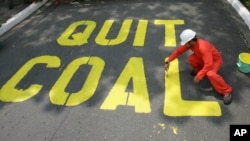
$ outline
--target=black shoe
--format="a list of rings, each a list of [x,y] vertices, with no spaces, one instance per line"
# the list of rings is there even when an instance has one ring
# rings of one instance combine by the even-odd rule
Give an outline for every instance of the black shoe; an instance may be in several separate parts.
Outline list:
[[[198,89],[202,91],[207,91],[205,92],[209,91],[212,91],[214,89],[211,87],[200,87],[199,85]]]
[[[223,101],[225,105],[229,105],[231,103],[232,99],[232,98],[231,94],[227,94],[229,95],[224,95],[223,97]]]
[[[210,86],[212,85],[208,83],[210,82],[204,80],[200,81],[197,85],[199,90],[204,91],[211,91],[214,89]]]
[[[214,89],[211,87],[199,87],[201,86],[197,87],[200,89],[198,90],[205,91],[212,91]]]
[[[190,72],[191,77],[192,76],[196,76],[197,72],[193,70]]]

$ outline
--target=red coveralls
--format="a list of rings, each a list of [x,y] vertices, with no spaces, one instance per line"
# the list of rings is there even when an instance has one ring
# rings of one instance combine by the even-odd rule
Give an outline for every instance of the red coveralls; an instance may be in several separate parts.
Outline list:
[[[190,49],[191,50],[193,51],[193,55],[192,53],[188,58],[188,62],[197,73],[196,78],[200,80],[202,80],[206,75],[207,77],[214,88],[219,94],[226,95],[231,93],[232,89],[232,87],[227,84],[222,77],[218,74],[217,73],[219,70],[223,62],[222,59],[221,55],[217,49],[210,43],[209,42],[202,39],[198,38],[197,43],[193,46],[192,47],[188,47],[184,45],[179,47],[169,56],[168,61],[170,62],[175,59],[180,55]]]

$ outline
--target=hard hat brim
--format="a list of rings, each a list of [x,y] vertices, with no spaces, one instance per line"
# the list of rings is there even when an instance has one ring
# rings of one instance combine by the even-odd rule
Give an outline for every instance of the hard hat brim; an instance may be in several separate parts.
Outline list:
[[[188,42],[185,41],[182,41],[181,40],[180,45],[184,45]]]

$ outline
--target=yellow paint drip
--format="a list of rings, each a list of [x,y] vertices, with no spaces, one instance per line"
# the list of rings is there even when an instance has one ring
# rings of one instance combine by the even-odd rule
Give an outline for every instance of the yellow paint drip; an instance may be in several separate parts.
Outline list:
[[[178,130],[177,127],[171,126],[170,127],[173,131],[173,132],[176,136],[178,134]]]
[[[166,124],[159,123],[158,125],[162,127],[166,126],[164,125]]]

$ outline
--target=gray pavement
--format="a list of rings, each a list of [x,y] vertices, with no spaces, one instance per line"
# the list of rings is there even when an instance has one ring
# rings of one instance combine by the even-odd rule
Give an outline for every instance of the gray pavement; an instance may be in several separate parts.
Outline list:
[[[220,1],[214,0],[192,0],[188,2],[184,0],[160,0],[156,1],[150,0],[129,0],[123,1],[110,0],[106,1],[81,1],[73,3],[55,5],[49,2],[11,30],[0,37],[0,41],[4,46],[0,51],[0,101],[0,136],[2,141],[14,141],[18,140],[29,141],[67,141],[71,140],[78,141],[82,140],[93,141],[151,141],[229,141],[229,128],[231,124],[250,124],[249,107],[250,97],[249,93],[250,87],[250,74],[239,73],[236,63],[238,59],[238,54],[242,52],[248,52],[250,35],[249,28],[232,6],[225,0]],[[187,27],[194,28],[199,36],[213,42],[223,55],[224,63],[220,73],[233,88],[233,102],[229,105],[224,105],[220,97],[215,91],[207,92],[202,92],[196,89],[189,74],[190,68],[186,62],[187,53],[180,57],[176,69],[177,73],[165,75],[163,68],[164,59],[170,54],[179,42],[179,33]]]
[[[25,19],[29,17],[31,15],[47,2],[49,0],[38,1],[40,2],[35,1],[29,4],[26,4],[29,2],[23,1],[22,2],[13,0],[12,6],[14,6],[14,8],[6,10],[6,6],[9,4],[5,4],[8,2],[2,2],[2,7],[0,11],[1,11],[1,15],[5,15],[1,17],[1,23],[0,32],[0,36],[1,36],[10,30],[21,22]],[[19,2],[17,6],[16,3],[16,2]],[[8,14],[3,14],[6,13]]]
[[[6,0],[1,0],[0,3],[0,26],[4,23],[9,19],[23,10],[28,6],[30,5],[26,3],[22,0],[15,0],[13,1],[14,7],[13,9],[9,9],[8,5],[8,1]]]

